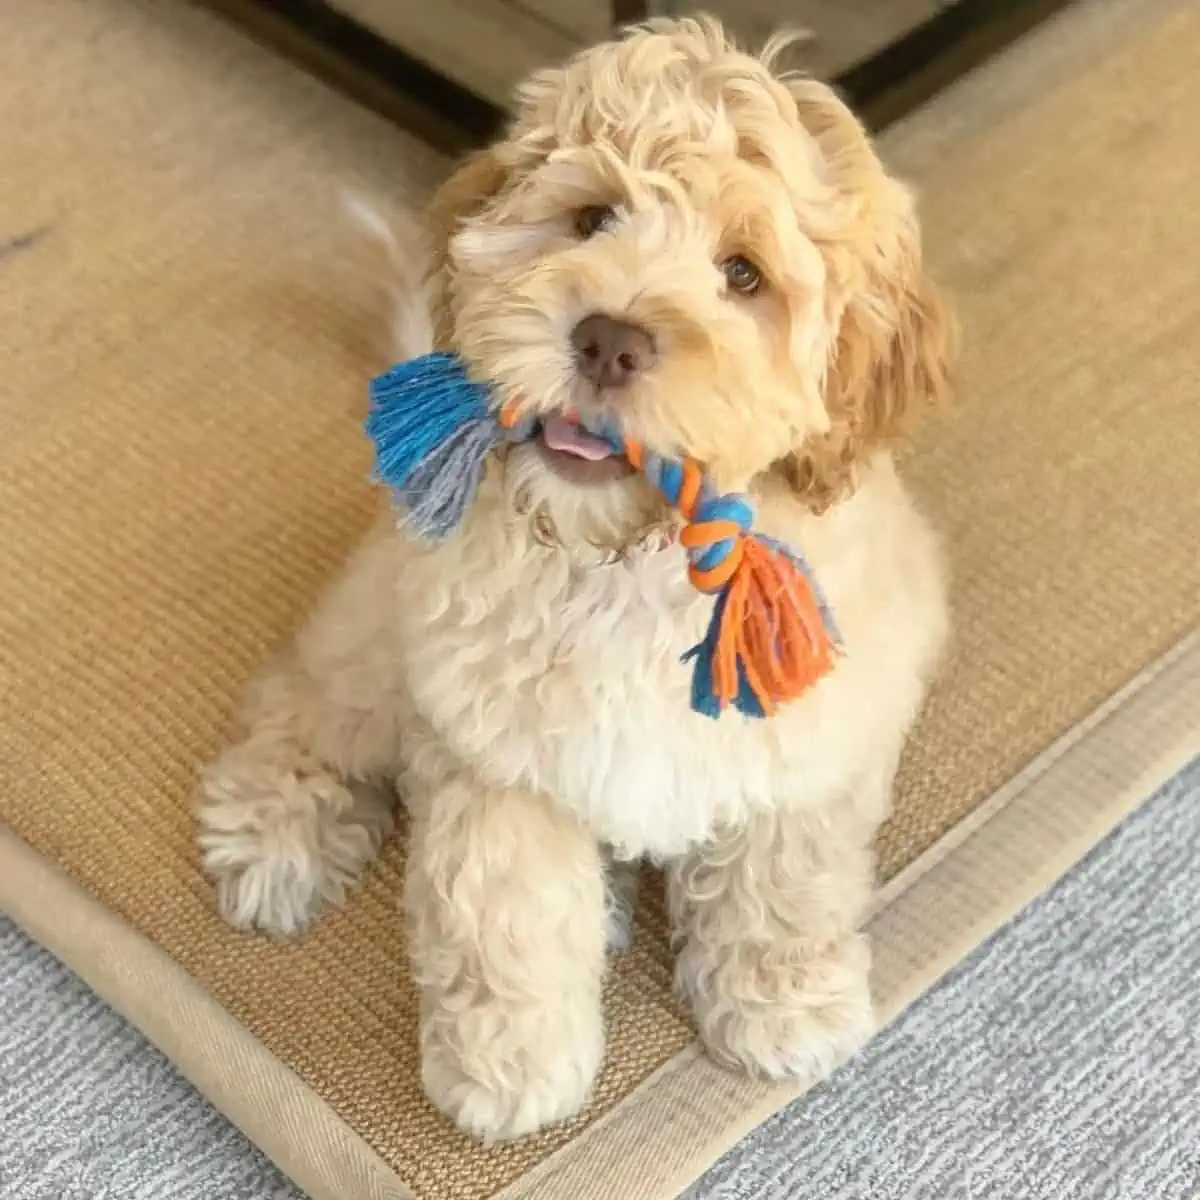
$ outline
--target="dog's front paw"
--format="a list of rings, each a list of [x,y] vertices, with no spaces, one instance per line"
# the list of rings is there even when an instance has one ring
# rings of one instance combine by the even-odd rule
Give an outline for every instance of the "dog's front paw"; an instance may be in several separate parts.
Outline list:
[[[326,772],[281,771],[277,765],[259,764],[235,750],[216,763],[204,776],[199,795],[199,839],[204,866],[216,882],[218,907],[226,920],[239,929],[257,928],[286,936],[300,931],[323,906],[339,904],[367,862],[374,856],[392,824],[391,806],[379,792],[355,792]]]
[[[574,1116],[587,1102],[605,1050],[601,1012],[582,1014],[545,1011],[518,1014],[493,1011],[490,1003],[487,1012],[477,1009],[454,1015],[438,1014],[427,1024],[422,1037],[422,1081],[429,1100],[465,1132],[487,1143],[521,1137]]]
[[[678,982],[692,1006],[702,1039],[714,1060],[768,1080],[796,1079],[812,1084],[827,1076],[864,1044],[876,1027],[869,989],[869,953],[865,938],[855,934],[820,959],[799,961],[769,955],[737,955],[717,964],[685,949],[678,963]]]

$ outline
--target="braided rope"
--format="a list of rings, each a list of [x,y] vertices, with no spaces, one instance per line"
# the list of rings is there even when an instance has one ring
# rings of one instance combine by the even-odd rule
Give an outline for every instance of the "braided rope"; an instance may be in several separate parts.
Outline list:
[[[748,498],[739,494],[721,494],[716,491],[698,462],[691,458],[677,459],[650,451],[639,441],[624,437],[616,426],[606,425],[595,430],[585,425],[588,431],[600,436],[656,489],[666,502],[684,518],[686,525],[679,538],[688,556],[689,580],[697,590],[710,595],[719,594],[735,575],[744,557],[745,539],[752,531],[755,513]]]
[[[747,497],[736,494],[722,495],[716,491],[696,461],[691,459],[676,460],[648,451],[640,444],[630,440],[625,443],[624,452],[628,460],[687,522],[679,538],[687,553],[689,580],[696,589],[706,594],[716,594],[722,591],[737,572],[744,555],[744,538],[751,533],[755,513]]]
[[[802,554],[754,532],[755,509],[747,495],[718,493],[698,462],[690,458],[676,459],[653,452],[635,439],[625,438],[614,425],[594,431],[629,462],[687,522],[679,538],[687,554],[689,582],[699,591],[717,598],[707,638],[688,655],[696,661],[692,705],[699,711],[716,716],[731,703],[746,715],[759,716],[773,712],[779,703],[795,698],[831,669],[839,640],[831,612]]]

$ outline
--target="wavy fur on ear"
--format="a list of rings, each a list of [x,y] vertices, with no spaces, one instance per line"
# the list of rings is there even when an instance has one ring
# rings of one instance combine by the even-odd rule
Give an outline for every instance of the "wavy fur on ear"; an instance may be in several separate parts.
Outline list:
[[[906,436],[923,414],[947,400],[956,332],[950,313],[923,265],[919,230],[911,192],[883,170],[859,121],[827,88],[808,79],[790,83],[803,124],[818,142],[839,192],[857,199],[858,216],[850,232],[835,245],[822,246],[833,280],[843,291],[844,302],[835,352],[828,371],[824,393],[831,429],[812,439],[780,465],[785,478],[810,508],[820,512],[855,489],[857,465]]]

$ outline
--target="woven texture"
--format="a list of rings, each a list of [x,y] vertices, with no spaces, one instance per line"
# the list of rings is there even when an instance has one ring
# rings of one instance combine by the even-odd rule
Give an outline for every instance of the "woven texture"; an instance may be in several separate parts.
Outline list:
[[[640,913],[636,948],[617,965],[609,989],[610,1051],[593,1108],[570,1127],[489,1153],[453,1133],[419,1097],[413,1015],[395,906],[402,858],[393,845],[352,904],[295,946],[233,935],[219,924],[196,860],[186,803],[198,765],[221,745],[239,688],[308,608],[371,516],[367,447],[357,432],[365,381],[380,366],[379,297],[338,221],[335,189],[354,184],[414,204],[443,167],[429,152],[312,84],[193,9],[135,0],[61,0],[0,10],[0,162],[0,581],[0,816],[117,913],[167,950],[366,1139],[421,1198],[480,1200],[523,1175],[690,1042],[690,1030],[672,1000],[661,906],[652,890]],[[1027,105],[989,123],[928,165],[922,181],[933,260],[961,302],[968,333],[964,413],[931,433],[908,470],[945,534],[956,580],[958,648],[904,769],[898,812],[880,846],[886,875],[911,862],[1032,755],[1167,647],[1200,618],[1200,497],[1194,467],[1200,448],[1194,247],[1200,243],[1200,178],[1191,167],[1200,88],[1189,49],[1200,35],[1200,13],[1185,11],[1095,58],[1079,78],[1050,88],[1030,79]]]

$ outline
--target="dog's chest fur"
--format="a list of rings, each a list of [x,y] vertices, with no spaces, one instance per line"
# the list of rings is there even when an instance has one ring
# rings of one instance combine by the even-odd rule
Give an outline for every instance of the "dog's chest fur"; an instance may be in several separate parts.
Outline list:
[[[491,785],[544,791],[577,812],[619,855],[674,854],[706,836],[717,823],[734,820],[750,796],[765,803],[776,789],[777,756],[765,750],[761,736],[732,735],[744,722],[735,714],[718,723],[692,713],[689,706],[690,669],[679,658],[700,637],[712,603],[689,589],[681,552],[674,548],[587,570],[573,566],[563,552],[539,548],[529,554],[509,589],[484,601],[465,586],[450,588],[440,616],[427,624],[409,682],[419,707],[454,751]]]

